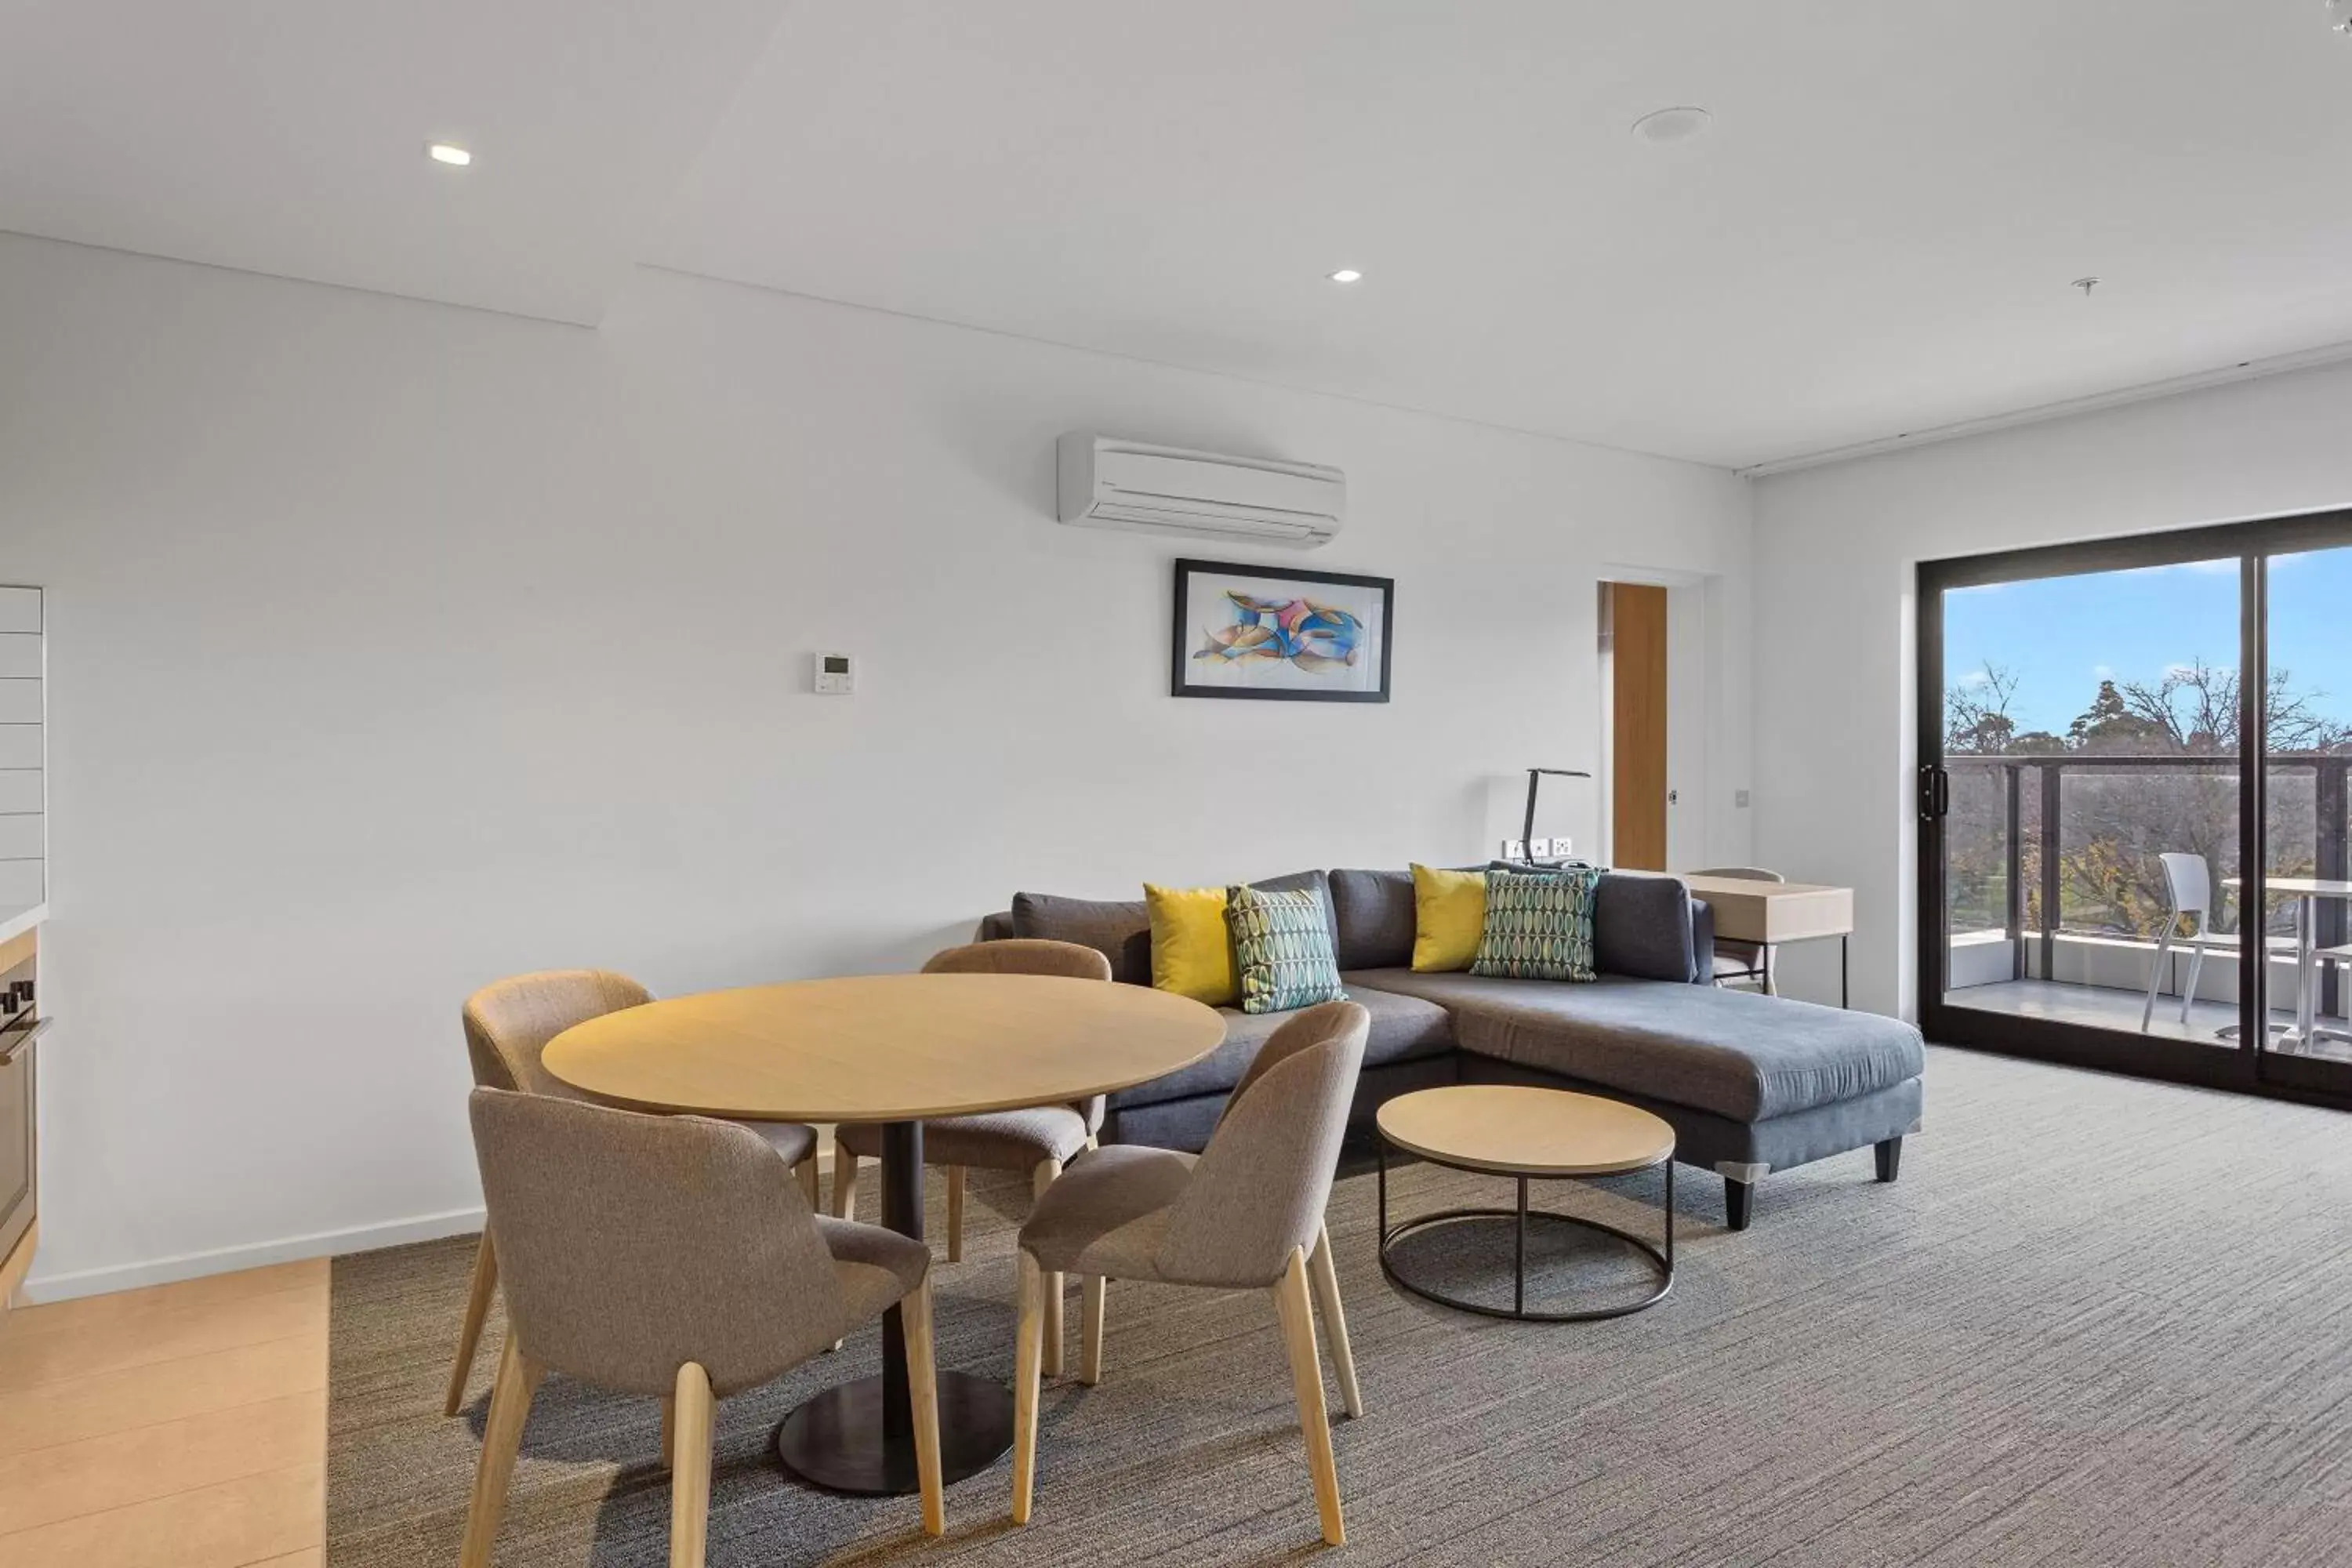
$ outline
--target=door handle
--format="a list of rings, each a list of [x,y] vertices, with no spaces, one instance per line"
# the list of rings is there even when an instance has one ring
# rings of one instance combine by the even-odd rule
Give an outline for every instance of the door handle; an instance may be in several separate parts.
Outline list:
[[[1919,770],[1919,808],[1921,820],[1938,820],[1948,815],[1950,804],[1949,774],[1948,771],[1935,764],[1924,764]]]

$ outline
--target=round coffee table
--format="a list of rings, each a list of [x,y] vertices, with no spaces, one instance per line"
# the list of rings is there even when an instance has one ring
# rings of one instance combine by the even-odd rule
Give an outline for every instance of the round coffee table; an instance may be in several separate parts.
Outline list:
[[[1202,1004],[1144,987],[1025,974],[882,974],[811,981],[681,996],[611,1013],[561,1032],[547,1047],[541,1062],[555,1078],[598,1097],[644,1110],[756,1121],[883,1123],[883,1224],[905,1236],[922,1237],[924,1120],[1078,1100],[1160,1077],[1209,1056],[1224,1039],[1223,1017]],[[863,1494],[912,1493],[917,1482],[900,1310],[884,1313],[880,1373],[820,1392],[792,1413],[775,1436],[779,1459],[803,1479],[832,1490]],[[943,1473],[950,1483],[992,1465],[1012,1443],[1013,1399],[1003,1382],[941,1367],[936,1378]]]
[[[1379,1109],[1379,1251],[1383,1273],[1402,1289],[1445,1307],[1492,1317],[1546,1322],[1586,1321],[1623,1316],[1657,1303],[1671,1291],[1674,1275],[1674,1131],[1665,1121],[1638,1108],[1583,1093],[1510,1085],[1456,1085],[1417,1091],[1388,1100]],[[1647,1261],[1659,1276],[1654,1292],[1629,1304],[1567,1311],[1528,1310],[1526,1301],[1526,1242],[1529,1221],[1610,1236]],[[1507,1309],[1465,1299],[1419,1284],[1401,1270],[1393,1255],[1398,1241],[1428,1229],[1508,1222],[1515,1227],[1514,1302]],[[1621,1228],[1579,1216],[1528,1208],[1530,1180],[1593,1180],[1643,1171],[1665,1166],[1663,1247]],[[1391,1147],[1430,1163],[1469,1173],[1513,1176],[1517,1185],[1516,1208],[1454,1208],[1390,1225],[1388,1215],[1388,1162]]]

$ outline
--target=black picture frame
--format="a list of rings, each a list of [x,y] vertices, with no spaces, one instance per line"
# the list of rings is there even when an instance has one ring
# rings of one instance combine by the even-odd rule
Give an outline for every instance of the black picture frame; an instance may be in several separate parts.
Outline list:
[[[1174,697],[1255,700],[1384,703],[1390,700],[1394,625],[1394,579],[1382,577],[1188,558],[1174,561],[1171,626],[1171,695]],[[1376,689],[1342,691],[1233,688],[1190,681],[1195,647],[1188,613],[1191,578],[1198,574],[1253,578],[1273,584],[1330,584],[1373,590],[1380,598],[1377,658],[1378,683]]]

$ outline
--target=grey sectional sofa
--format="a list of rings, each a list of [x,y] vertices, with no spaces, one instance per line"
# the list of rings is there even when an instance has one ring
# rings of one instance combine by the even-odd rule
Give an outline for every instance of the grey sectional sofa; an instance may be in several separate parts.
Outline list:
[[[1723,1175],[1729,1227],[1748,1227],[1756,1184],[1767,1173],[1872,1146],[1880,1181],[1895,1179],[1902,1138],[1920,1126],[1924,1052],[1917,1029],[1898,1020],[1712,985],[1712,918],[1675,879],[1606,871],[1595,893],[1596,984],[1572,984],[1412,972],[1413,887],[1408,871],[1301,872],[1256,886],[1316,889],[1328,901],[1344,985],[1372,1016],[1354,1114],[1366,1121],[1383,1100],[1417,1089],[1458,1081],[1521,1082],[1594,1092],[1648,1108],[1676,1129],[1678,1160]],[[1197,1150],[1205,1142],[1227,1096],[1260,1045],[1285,1016],[1226,1010],[1227,1041],[1215,1054],[1178,1073],[1111,1096],[1107,1141]],[[1106,952],[1118,982],[1150,984],[1149,926],[1145,905],[1019,894],[1011,910],[982,921],[982,940],[1023,936],[1076,942]]]

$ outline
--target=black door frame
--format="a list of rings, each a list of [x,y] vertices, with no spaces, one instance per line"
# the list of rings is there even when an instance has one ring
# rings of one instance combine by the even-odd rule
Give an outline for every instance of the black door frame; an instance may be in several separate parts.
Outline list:
[[[2240,734],[2250,739],[2239,757],[2242,897],[2247,907],[2266,907],[2268,603],[2266,557],[2352,545],[2352,508],[1924,562],[1916,564],[1916,715],[1917,964],[1920,1024],[1931,1040],[2138,1076],[2352,1109],[2352,1065],[2262,1050],[2268,1009],[2264,943],[2240,943],[2240,1037],[2236,1049],[1947,1005],[1948,969],[1943,817],[1950,795],[1943,761],[1945,681],[1942,595],[1948,589],[2233,557],[2240,561]]]

